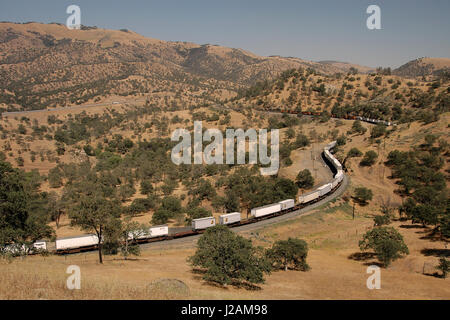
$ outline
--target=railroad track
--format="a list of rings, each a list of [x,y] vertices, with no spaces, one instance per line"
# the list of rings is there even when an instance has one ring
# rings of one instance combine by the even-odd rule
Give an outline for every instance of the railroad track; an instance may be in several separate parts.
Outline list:
[[[262,229],[267,226],[290,220],[297,218],[297,217],[306,215],[315,209],[331,201],[340,197],[346,190],[349,184],[350,180],[347,175],[344,175],[344,179],[337,190],[323,199],[317,202],[300,209],[278,216],[248,224],[231,228],[229,229],[239,234],[244,234]],[[197,241],[202,234],[198,234],[186,237],[169,240],[146,243],[141,244],[141,247],[145,249],[155,248],[167,248],[176,247],[177,249],[182,248],[191,248],[195,247]]]

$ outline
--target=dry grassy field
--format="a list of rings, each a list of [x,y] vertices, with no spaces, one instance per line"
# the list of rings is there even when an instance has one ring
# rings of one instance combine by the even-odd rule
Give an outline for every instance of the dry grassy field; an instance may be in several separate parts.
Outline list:
[[[256,244],[268,247],[274,240],[298,237],[306,240],[310,247],[308,262],[312,269],[308,272],[288,271],[275,272],[266,277],[266,282],[257,290],[233,287],[221,288],[203,281],[200,275],[192,271],[186,259],[194,253],[195,241],[189,241],[175,246],[169,243],[162,245],[152,245],[144,249],[140,257],[126,261],[118,256],[107,256],[104,265],[98,264],[96,252],[75,255],[42,257],[36,256],[0,262],[0,299],[283,299],[450,299],[449,279],[443,279],[432,276],[437,260],[434,253],[445,249],[443,243],[422,239],[425,229],[407,222],[395,222],[394,226],[402,233],[410,250],[410,255],[393,263],[388,269],[381,269],[381,290],[368,290],[365,283],[369,275],[366,272],[367,266],[377,262],[373,260],[357,261],[348,257],[360,251],[357,244],[361,236],[373,223],[368,215],[358,210],[354,221],[351,215],[351,208],[340,199],[305,216],[264,228],[258,232],[243,234]],[[81,270],[81,290],[67,290],[65,281],[69,275],[65,273],[68,265],[78,265]],[[181,292],[168,285],[150,286],[163,279],[177,279],[183,282],[190,290]]]

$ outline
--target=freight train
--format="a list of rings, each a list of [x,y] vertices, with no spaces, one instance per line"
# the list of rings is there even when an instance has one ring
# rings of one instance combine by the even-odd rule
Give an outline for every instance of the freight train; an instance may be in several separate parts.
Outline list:
[[[327,163],[335,174],[331,181],[319,187],[313,191],[303,194],[298,197],[297,202],[293,199],[288,199],[275,203],[251,209],[249,218],[241,219],[241,212],[236,212],[220,215],[218,223],[230,227],[240,226],[271,218],[304,208],[305,207],[321,200],[331,194],[339,188],[344,178],[344,172],[341,164],[330,151],[336,146],[336,140],[324,148],[323,155]],[[60,238],[56,239],[55,250],[49,250],[47,241],[37,241],[28,248],[23,247],[17,248],[12,245],[8,246],[2,249],[8,251],[26,249],[27,254],[37,253],[42,250],[52,251],[57,254],[66,254],[94,250],[98,248],[99,239],[96,235],[91,234],[74,237]],[[130,234],[128,239],[137,243],[146,243],[167,240],[201,234],[207,229],[216,225],[216,221],[215,217],[207,217],[193,220],[190,228],[183,230],[176,229],[170,233],[168,225],[154,226],[150,227],[145,233],[135,238]]]
[[[352,115],[348,115],[342,116],[340,117],[334,114],[330,114],[332,118],[341,119],[353,120],[357,120],[374,124],[382,124],[388,126],[397,126],[393,122],[379,119],[377,119],[366,117]],[[320,116],[322,112],[306,111],[301,111],[301,112],[293,110],[287,109],[283,109],[277,108],[279,109],[267,109],[263,111],[270,112],[286,114],[292,114],[300,116],[301,115],[316,116]]]

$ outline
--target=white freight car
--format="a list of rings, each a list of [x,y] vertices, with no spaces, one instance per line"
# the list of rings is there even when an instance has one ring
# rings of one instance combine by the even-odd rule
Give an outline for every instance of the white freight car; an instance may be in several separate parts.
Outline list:
[[[0,252],[7,253],[13,255],[20,255],[29,254],[30,252],[30,248],[24,244],[20,244],[15,243],[8,245],[7,245],[1,248]]]
[[[192,229],[195,230],[206,229],[206,228],[215,226],[216,222],[214,217],[208,217],[204,218],[194,219],[192,222]]]
[[[56,240],[56,249],[57,251],[62,250],[73,249],[78,248],[89,247],[98,245],[98,237],[95,235],[91,234],[89,235],[85,235],[76,237],[72,237],[62,238]]]
[[[251,216],[256,217],[260,217],[264,216],[281,211],[281,205],[278,203],[274,204],[272,204],[256,208],[251,209]]]
[[[241,221],[241,213],[239,212],[233,212],[235,213],[231,213],[222,215],[219,216],[219,223],[223,225],[231,224],[236,223]]]
[[[344,175],[342,170],[338,170],[337,174],[336,174],[335,178],[339,180],[337,181],[340,182],[344,179],[343,178]]]
[[[320,192],[319,190],[315,190],[315,191],[299,196],[299,200],[298,198],[300,204],[305,203],[307,203],[316,199],[320,197]]]
[[[337,142],[335,141],[332,142],[325,147],[326,150],[328,150],[332,149],[336,146]]]
[[[336,170],[342,170],[342,166],[340,162],[335,158],[333,156],[334,167],[335,165]]]
[[[284,210],[292,208],[295,206],[295,200],[293,199],[286,199],[288,200],[280,201],[279,203],[281,206],[281,210]]]
[[[332,184],[331,183],[327,183],[329,184],[326,184],[322,186],[320,186],[317,190],[319,191],[319,195],[321,196],[325,195],[330,192],[332,188]]]
[[[325,153],[324,151],[326,159],[330,160],[328,161],[333,161],[333,157],[330,152],[331,151],[325,150]]]
[[[34,243],[33,244],[33,248],[37,250],[47,250],[47,243],[44,241],[38,241]]]
[[[339,184],[339,180],[338,178],[334,178],[331,183],[331,188],[333,189]]]
[[[166,225],[160,225],[158,226],[153,226],[146,230],[142,230],[146,232],[129,232],[128,237],[129,241],[130,240],[134,238],[141,240],[142,239],[152,238],[162,236],[168,235],[168,226]]]
[[[169,234],[169,229],[167,225],[162,225],[158,226],[154,226],[150,227],[149,232],[149,236],[153,238],[154,237],[156,237],[165,236]]]

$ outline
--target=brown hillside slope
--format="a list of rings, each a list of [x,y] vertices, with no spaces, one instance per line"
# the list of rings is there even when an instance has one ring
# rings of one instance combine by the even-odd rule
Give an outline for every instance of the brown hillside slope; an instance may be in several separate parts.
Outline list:
[[[143,95],[182,83],[201,87],[235,89],[239,86],[251,84],[259,80],[275,77],[285,70],[293,68],[312,68],[322,73],[345,72],[347,66],[342,68],[338,65],[317,63],[296,58],[272,57],[262,57],[243,50],[211,45],[200,45],[184,42],[170,42],[147,38],[129,30],[109,30],[85,27],[81,30],[69,30],[64,25],[32,23],[21,24],[9,23],[0,23],[0,93],[2,97],[0,102],[17,108],[38,109],[54,106],[87,102],[97,97],[115,94],[124,95]],[[135,80],[136,75],[143,79]]]
[[[439,75],[445,72],[450,72],[450,58],[418,58],[420,59],[413,60],[401,66],[393,71],[393,73],[400,76],[409,77],[414,77],[435,75]]]

